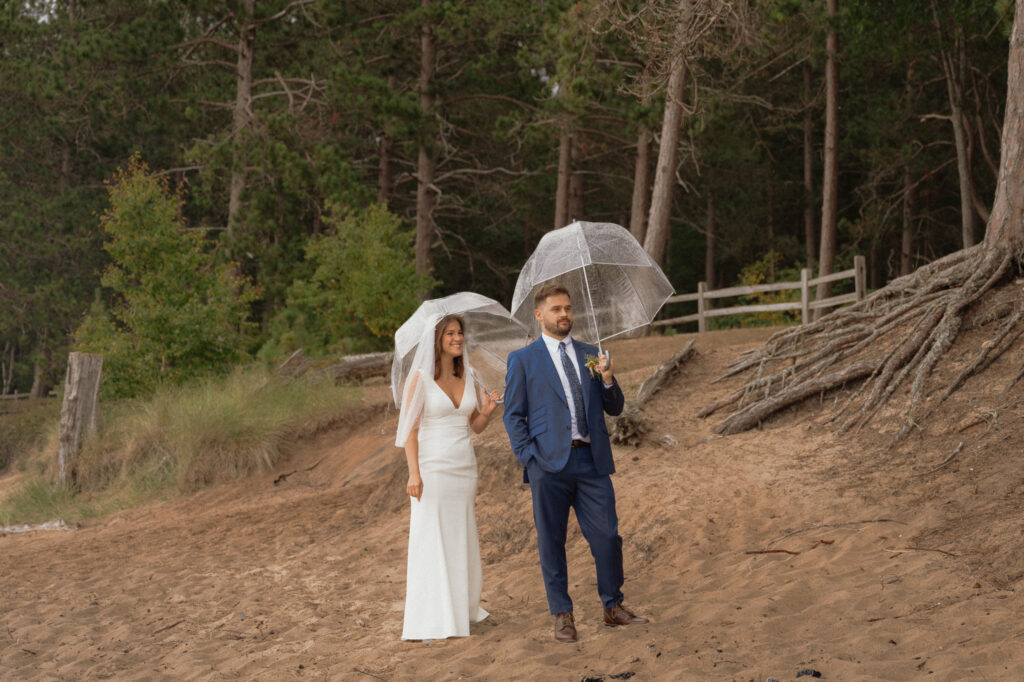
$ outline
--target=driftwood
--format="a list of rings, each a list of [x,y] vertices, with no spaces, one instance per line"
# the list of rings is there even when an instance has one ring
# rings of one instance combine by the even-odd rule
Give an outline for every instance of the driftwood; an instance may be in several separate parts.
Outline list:
[[[706,417],[727,406],[733,411],[714,430],[724,436],[755,427],[779,411],[807,399],[849,386],[851,394],[834,408],[827,421],[839,423],[838,434],[864,429],[901,387],[909,389],[909,399],[893,444],[900,442],[921,425],[938,404],[1012,348],[1024,334],[1024,312],[1019,305],[1004,303],[987,308],[982,303],[994,287],[1020,271],[1024,255],[1012,247],[977,245],[942,258],[892,282],[851,307],[836,311],[812,323],[777,332],[759,349],[745,353],[718,380],[748,372],[747,382],[727,397],[703,409],[699,416]],[[992,324],[992,337],[931,405],[925,398],[934,388],[934,369],[964,330],[981,328]],[[1017,374],[1024,379],[1024,365],[1020,367]],[[1014,379],[1004,388],[1005,392],[1016,383]]]
[[[338,362],[331,366],[328,371],[330,375],[336,383],[342,380],[349,379],[361,380],[373,376],[380,376],[387,377],[391,369],[393,352],[378,352],[357,355],[353,355],[341,357]]]
[[[692,339],[686,346],[658,368],[641,386],[635,399],[626,401],[622,414],[612,422],[610,430],[611,441],[616,444],[626,444],[638,446],[646,429],[644,423],[643,410],[648,401],[660,390],[673,380],[683,363],[695,354]]]
[[[98,393],[104,356],[91,354],[72,352],[69,356],[61,414],[58,456],[58,482],[64,486],[74,483],[76,459],[88,435],[98,427],[100,416],[98,401]]]
[[[335,363],[324,368],[314,370],[314,375],[319,378],[326,378],[336,383],[346,380],[360,380],[375,376],[387,377],[390,372],[393,352],[378,352],[354,355],[343,356]],[[304,356],[303,349],[298,349],[276,369],[277,377],[287,382],[302,377],[313,368],[313,362]]]
[[[298,349],[283,363],[275,370],[278,377],[285,380],[290,380],[299,378],[305,374],[310,368],[312,364],[310,360],[304,356],[303,349]]]

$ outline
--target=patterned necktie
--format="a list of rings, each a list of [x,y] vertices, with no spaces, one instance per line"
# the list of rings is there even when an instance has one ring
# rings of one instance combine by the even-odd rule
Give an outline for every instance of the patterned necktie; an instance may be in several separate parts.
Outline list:
[[[577,373],[566,352],[566,343],[560,341],[559,346],[560,357],[571,391],[577,425],[577,430],[581,437],[586,437],[588,433],[582,393],[582,387]]]

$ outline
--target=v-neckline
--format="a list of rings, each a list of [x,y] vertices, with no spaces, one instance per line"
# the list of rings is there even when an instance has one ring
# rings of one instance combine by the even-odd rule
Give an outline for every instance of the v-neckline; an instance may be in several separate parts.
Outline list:
[[[459,410],[461,407],[461,403],[464,401],[465,397],[466,388],[468,384],[468,380],[464,378],[463,386],[463,390],[458,404],[455,404],[453,397],[449,394],[438,384],[436,380],[434,382],[435,386],[447,397],[453,406],[455,410]]]

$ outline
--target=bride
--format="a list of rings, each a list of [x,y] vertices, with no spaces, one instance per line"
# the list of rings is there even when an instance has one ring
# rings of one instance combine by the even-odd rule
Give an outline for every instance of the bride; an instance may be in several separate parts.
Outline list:
[[[424,331],[403,395],[396,446],[405,448],[409,474],[407,489],[411,504],[403,640],[424,640],[468,636],[470,623],[482,621],[489,614],[479,606],[482,584],[482,572],[474,508],[477,478],[477,464],[469,433],[484,431],[496,406],[497,392],[489,393],[475,382],[463,354],[465,324],[458,315],[446,315]]]

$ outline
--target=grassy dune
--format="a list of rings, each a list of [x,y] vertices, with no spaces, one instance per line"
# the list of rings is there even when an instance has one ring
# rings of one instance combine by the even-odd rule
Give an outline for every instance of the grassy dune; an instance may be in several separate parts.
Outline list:
[[[58,439],[57,412],[52,403],[18,419],[21,449],[9,455],[7,466],[25,478],[0,504],[0,525],[37,522],[61,518],[71,521],[104,513],[168,494],[192,491],[213,482],[243,477],[254,472],[270,468],[286,454],[289,445],[346,418],[359,405],[360,389],[313,378],[284,384],[262,369],[240,370],[225,378],[207,379],[192,385],[162,388],[149,398],[103,405],[102,425],[84,447],[78,461],[76,487],[70,490],[53,484]],[[14,432],[14,419],[4,419],[0,428]]]

